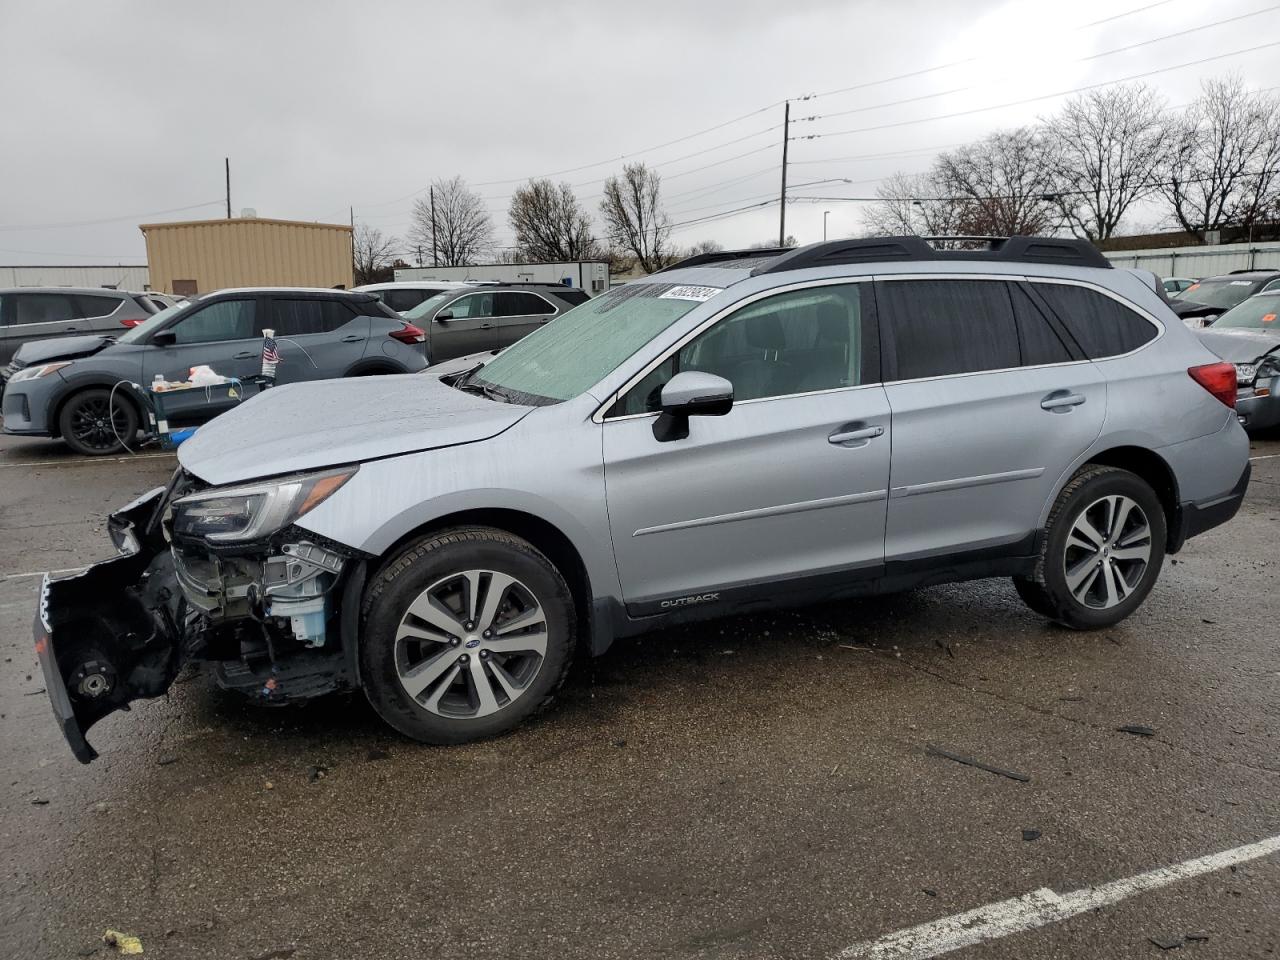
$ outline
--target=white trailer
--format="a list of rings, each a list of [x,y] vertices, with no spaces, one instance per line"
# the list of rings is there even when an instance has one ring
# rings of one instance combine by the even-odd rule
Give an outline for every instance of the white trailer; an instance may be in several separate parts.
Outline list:
[[[1236,270],[1280,269],[1280,245],[1273,243],[1236,243],[1232,244],[1189,246],[1104,252],[1105,256],[1117,267],[1141,268],[1152,272],[1161,277],[1185,277],[1195,279],[1226,274]]]
[[[425,267],[399,268],[394,271],[395,281],[445,280],[456,281],[476,280],[562,284],[580,289],[592,296],[605,292],[609,284],[608,264],[603,261],[578,261],[574,262],[510,264],[493,264],[451,267]]]

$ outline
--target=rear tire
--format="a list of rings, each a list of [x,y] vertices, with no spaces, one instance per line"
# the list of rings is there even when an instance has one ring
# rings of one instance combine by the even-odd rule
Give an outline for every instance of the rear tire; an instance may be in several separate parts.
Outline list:
[[[129,399],[117,391],[113,401],[109,388],[92,388],[76,392],[63,406],[57,419],[60,436],[75,452],[89,456],[103,456],[123,451],[125,443],[132,443],[139,426],[138,412]]]
[[[503,734],[550,705],[568,673],[576,640],[576,613],[570,589],[554,565],[526,540],[494,528],[470,527],[444,531],[410,545],[375,576],[366,595],[360,657],[362,681],[371,705],[388,724],[413,739],[432,744],[457,744]]]
[[[1166,518],[1157,494],[1144,479],[1128,471],[1103,465],[1087,465],[1062,489],[1050,512],[1033,576],[1012,578],[1018,594],[1034,612],[1074,629],[1098,629],[1117,624],[1139,607],[1153,587],[1163,562],[1166,539]]]

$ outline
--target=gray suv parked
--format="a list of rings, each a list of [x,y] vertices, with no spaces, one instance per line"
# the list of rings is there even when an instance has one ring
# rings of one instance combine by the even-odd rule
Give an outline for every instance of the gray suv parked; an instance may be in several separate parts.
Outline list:
[[[504,732],[551,703],[580,643],[598,655],[616,638],[692,618],[981,577],[1009,576],[1033,611],[1075,629],[1108,627],[1132,613],[1151,591],[1166,554],[1237,512],[1249,478],[1248,441],[1235,416],[1236,370],[1206,349],[1155,291],[1155,277],[1119,270],[1082,241],[1014,237],[979,250],[940,250],[919,237],[824,242],[795,250],[705,254],[595,298],[499,354],[445,365],[445,374],[272,389],[215,421],[182,447],[173,481],[121,510],[109,524],[122,556],[42,587],[35,639],[57,718],[78,758],[92,760],[87,727],[136,698],[161,695],[187,660],[210,661],[221,684],[273,703],[359,686],[394,728],[425,742],[455,743]]]
[[[553,284],[515,283],[485,283],[441,292],[404,313],[404,319],[424,329],[432,364],[485,350],[501,349],[526,336],[564,312],[590,299],[582,289]]]
[[[260,372],[264,329],[274,329],[280,357],[277,383],[379,374],[415,372],[426,366],[422,331],[404,321],[371,294],[322,289],[256,288],[221,291],[163,311],[116,337],[97,335],[31,342],[19,349],[8,369],[3,396],[3,433],[27,436],[60,437],[81,454],[98,455],[114,453],[137,432],[142,414],[127,391],[113,390],[121,381],[147,385],[159,374],[168,380],[185,380],[192,366],[205,363],[224,376],[246,378]],[[165,406],[175,426],[201,423],[228,409],[237,400],[212,400],[201,390],[169,394]]]
[[[148,318],[167,305],[158,303],[152,294],[142,294],[99,288],[32,287],[0,290],[0,364],[7,364],[21,345],[30,341],[95,333],[118,333]]]

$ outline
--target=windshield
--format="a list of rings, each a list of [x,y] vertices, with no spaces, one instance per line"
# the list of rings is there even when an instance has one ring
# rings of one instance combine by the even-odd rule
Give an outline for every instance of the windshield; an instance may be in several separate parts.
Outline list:
[[[1233,307],[1249,297],[1257,290],[1260,281],[1250,280],[1233,280],[1225,278],[1202,281],[1193,284],[1181,293],[1180,299],[1205,305],[1227,309]]]
[[[593,386],[652,338],[702,302],[713,288],[683,288],[664,283],[633,283],[609,291],[570,310],[501,353],[475,376],[476,383],[559,402],[577,396]],[[672,295],[689,290],[701,291],[695,300]]]
[[[1267,294],[1252,298],[1227,311],[1213,324],[1212,329],[1233,328],[1275,331],[1280,336],[1280,325],[1277,321],[1277,315],[1280,311],[1280,295]]]
[[[117,338],[117,343],[132,343],[142,341],[171,318],[193,304],[189,302],[168,307],[151,316],[144,321],[128,330]]]
[[[402,314],[404,320],[413,321],[425,318],[432,313],[452,296],[461,291],[457,290],[445,290],[430,297]]]

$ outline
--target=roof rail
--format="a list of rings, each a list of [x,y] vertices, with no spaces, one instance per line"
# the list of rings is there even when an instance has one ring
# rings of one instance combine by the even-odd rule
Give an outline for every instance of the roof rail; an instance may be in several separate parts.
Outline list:
[[[756,259],[766,257],[773,257],[790,252],[797,248],[777,247],[717,251],[693,255],[660,269],[654,273],[716,263],[724,263],[729,261],[747,259]]]
[[[1091,244],[1083,240],[1020,236],[1006,237],[941,237],[896,236],[826,241],[791,250],[754,270],[753,276],[819,266],[914,260],[987,260],[1003,262],[1029,262],[1101,268],[1111,268],[1112,263]],[[982,244],[984,249],[944,249],[939,246],[953,243]]]

